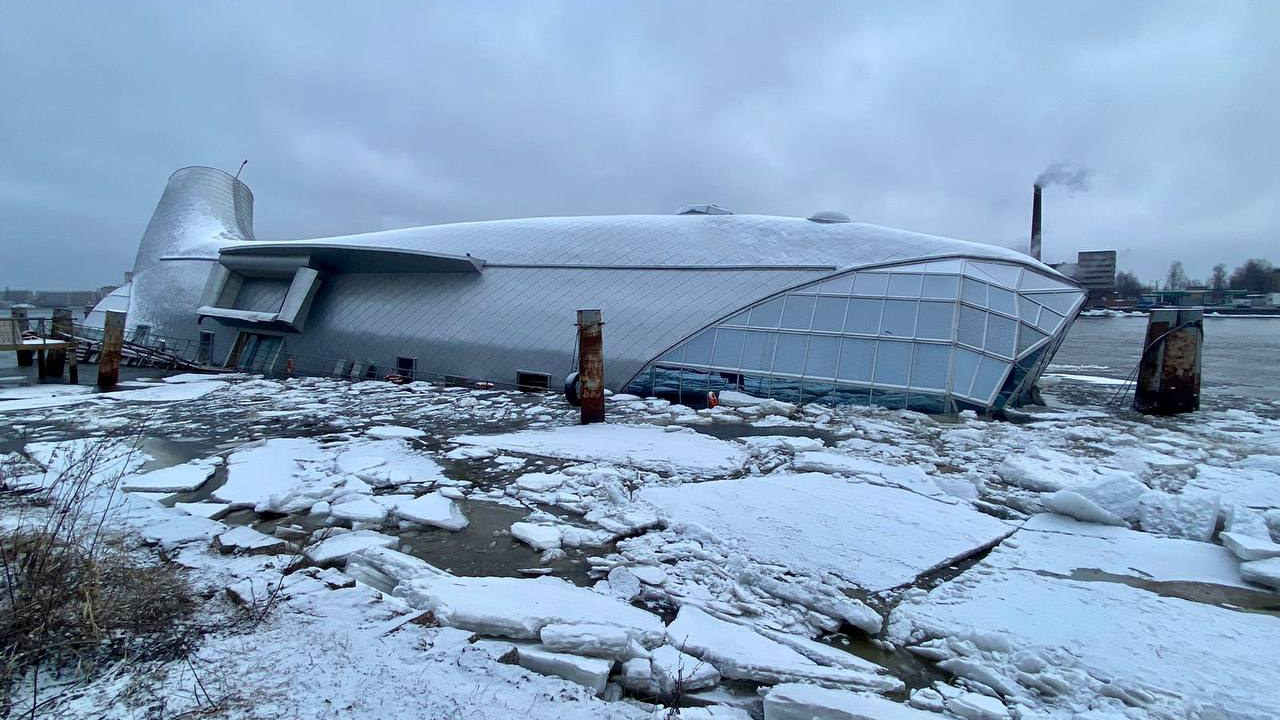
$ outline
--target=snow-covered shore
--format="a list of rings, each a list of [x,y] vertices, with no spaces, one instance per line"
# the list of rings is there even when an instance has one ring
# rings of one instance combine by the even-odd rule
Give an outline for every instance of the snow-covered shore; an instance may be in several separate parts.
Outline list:
[[[191,690],[193,671],[226,684],[225,717],[321,716],[341,707],[341,717],[661,717],[678,700],[681,717],[1273,718],[1280,696],[1270,679],[1280,662],[1280,407],[1266,403],[1169,419],[1147,419],[1102,405],[1115,388],[1061,375],[1076,405],[1056,401],[1015,423],[864,408],[797,407],[743,398],[704,412],[619,394],[610,398],[610,425],[578,427],[569,408],[551,396],[385,383],[180,376],[106,395],[46,387],[0,389],[0,457],[17,470],[13,486],[45,484],[65,457],[137,427],[142,450],[105,459],[104,490],[125,501],[101,504],[114,528],[191,569],[195,582],[212,593],[198,611],[211,619],[282,587],[281,601],[255,629],[211,633],[187,663],[117,671],[69,689],[51,706],[71,717],[146,717],[139,685],[180,713],[207,702]],[[280,574],[300,552],[308,559],[302,571]]]

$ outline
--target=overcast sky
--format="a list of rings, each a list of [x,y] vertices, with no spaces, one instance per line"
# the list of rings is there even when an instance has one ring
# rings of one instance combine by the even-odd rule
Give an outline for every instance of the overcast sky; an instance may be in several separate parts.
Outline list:
[[[737,212],[806,216],[820,209],[838,209],[858,220],[1009,246],[1026,246],[1032,180],[1051,163],[1066,161],[1094,169],[1091,192],[1045,191],[1045,260],[1068,260],[1079,250],[1112,248],[1146,280],[1162,276],[1171,259],[1182,259],[1191,278],[1206,278],[1212,264],[1262,256],[1280,262],[1280,174],[1277,136],[1280,3],[1072,2],[853,3],[529,2],[387,3],[28,3],[0,0],[0,286],[81,289],[119,281],[171,171],[194,163],[234,170],[247,157],[243,178],[255,192],[255,228],[260,239],[308,237],[465,220],[545,215],[664,213],[690,202],[716,202]]]

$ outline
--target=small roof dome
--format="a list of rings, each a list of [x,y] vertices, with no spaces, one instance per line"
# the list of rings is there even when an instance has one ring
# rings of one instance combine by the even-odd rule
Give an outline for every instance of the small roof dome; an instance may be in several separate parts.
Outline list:
[[[814,222],[827,224],[832,223],[847,223],[852,221],[846,214],[837,211],[825,210],[813,214],[807,219]]]
[[[674,214],[679,215],[732,215],[732,212],[715,204],[690,204],[683,206],[676,210]]]

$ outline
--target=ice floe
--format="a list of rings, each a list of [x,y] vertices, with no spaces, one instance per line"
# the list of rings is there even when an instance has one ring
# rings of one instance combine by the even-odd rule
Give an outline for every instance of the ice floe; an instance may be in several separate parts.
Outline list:
[[[164,492],[173,493],[193,491],[205,483],[222,463],[224,459],[216,456],[167,467],[145,473],[130,475],[122,478],[120,485],[122,490],[136,492]]]
[[[532,430],[500,435],[462,435],[452,439],[458,443],[570,460],[605,462],[663,472],[682,472],[707,475],[723,475],[741,470],[748,456],[739,445],[680,428],[646,427],[598,424],[562,427],[551,430]]]

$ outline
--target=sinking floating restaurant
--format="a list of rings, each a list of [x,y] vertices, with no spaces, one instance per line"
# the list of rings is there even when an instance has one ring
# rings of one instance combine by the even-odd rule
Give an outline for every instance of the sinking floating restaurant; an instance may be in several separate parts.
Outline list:
[[[715,206],[688,206],[673,214],[519,219],[439,225],[337,237],[262,242],[253,232],[253,195],[245,184],[217,169],[190,166],[173,173],[140,242],[131,282],[103,301],[89,323],[105,309],[127,310],[130,335],[191,340],[204,362],[265,372],[380,377],[388,374],[555,388],[574,367],[576,308],[602,309],[607,389],[695,403],[710,391],[733,390],[795,402],[874,404],[933,412],[996,409],[1023,403],[1086,299],[1082,288],[1045,265],[1015,250],[860,223],[831,211],[804,218],[732,214]]]

